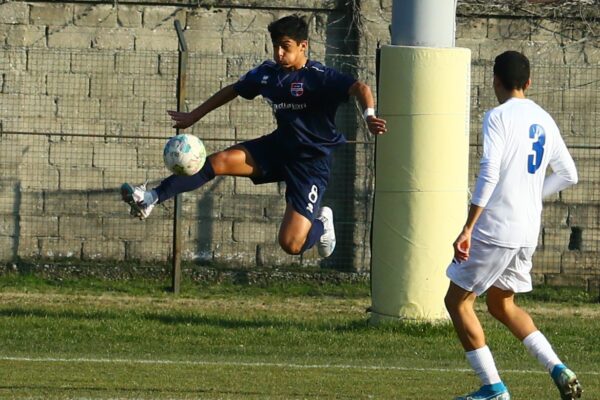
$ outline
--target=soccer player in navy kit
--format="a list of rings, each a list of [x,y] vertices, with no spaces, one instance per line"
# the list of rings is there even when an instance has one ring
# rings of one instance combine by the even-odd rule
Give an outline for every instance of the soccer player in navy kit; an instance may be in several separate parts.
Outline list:
[[[321,207],[321,201],[329,180],[332,149],[345,142],[344,136],[335,129],[335,116],[338,106],[350,96],[356,97],[361,106],[370,132],[377,135],[386,132],[386,122],[376,117],[374,111],[374,100],[370,89],[366,84],[307,58],[308,39],[308,25],[302,17],[292,14],[268,25],[273,45],[273,61],[266,61],[243,76],[236,82],[223,88],[191,112],[168,111],[176,128],[186,129],[211,111],[240,96],[249,100],[261,94],[272,107],[276,118],[277,128],[274,132],[256,139],[244,142],[210,155],[202,169],[191,177],[173,175],[162,181],[158,187],[147,191],[144,185],[136,187],[126,183],[122,187],[123,200],[131,206],[132,214],[142,219],[147,217],[154,206],[180,193],[197,189],[218,175],[249,177],[255,184],[286,181],[286,207],[278,237],[282,249],[290,254],[300,254],[316,244],[320,255],[327,258],[335,248],[335,236],[332,211],[329,207]]]

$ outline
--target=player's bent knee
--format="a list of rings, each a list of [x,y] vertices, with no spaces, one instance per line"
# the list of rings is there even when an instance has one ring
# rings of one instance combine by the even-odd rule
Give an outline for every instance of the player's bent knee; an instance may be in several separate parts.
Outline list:
[[[279,235],[279,243],[282,249],[287,253],[291,255],[298,255],[301,253],[303,244],[296,240],[292,237],[287,237],[283,235]]]

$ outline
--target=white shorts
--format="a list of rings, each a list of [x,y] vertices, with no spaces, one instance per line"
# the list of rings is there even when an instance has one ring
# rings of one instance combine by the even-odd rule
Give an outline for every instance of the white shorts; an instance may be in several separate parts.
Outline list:
[[[453,262],[448,266],[446,274],[451,281],[465,290],[481,295],[492,286],[516,293],[532,291],[532,282],[530,273],[532,266],[532,257],[535,251],[534,247],[509,248],[501,247],[476,240],[472,240],[469,255],[469,259],[460,263]]]

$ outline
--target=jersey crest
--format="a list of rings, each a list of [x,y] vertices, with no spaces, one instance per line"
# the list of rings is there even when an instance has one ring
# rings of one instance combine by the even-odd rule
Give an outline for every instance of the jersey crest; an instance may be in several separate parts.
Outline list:
[[[302,95],[304,91],[302,82],[292,82],[291,85],[290,91],[292,95],[292,96],[297,97],[303,96]]]

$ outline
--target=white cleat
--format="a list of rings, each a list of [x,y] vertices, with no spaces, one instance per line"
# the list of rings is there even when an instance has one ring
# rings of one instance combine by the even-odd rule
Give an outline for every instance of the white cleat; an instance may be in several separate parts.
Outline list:
[[[335,248],[336,243],[335,230],[333,222],[333,213],[331,208],[327,207],[321,207],[316,218],[323,222],[324,228],[324,233],[320,238],[317,244],[318,253],[322,257],[329,257],[333,252]]]
[[[130,212],[131,215],[142,220],[149,216],[156,203],[156,200],[151,192],[146,190],[146,183],[139,186],[133,186],[128,183],[124,183],[121,187],[121,192],[122,200],[131,207]]]

